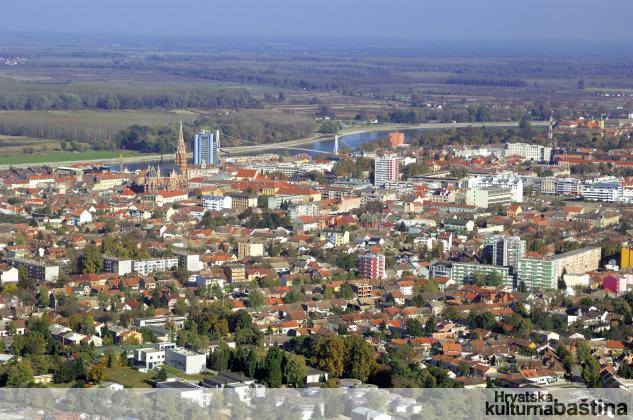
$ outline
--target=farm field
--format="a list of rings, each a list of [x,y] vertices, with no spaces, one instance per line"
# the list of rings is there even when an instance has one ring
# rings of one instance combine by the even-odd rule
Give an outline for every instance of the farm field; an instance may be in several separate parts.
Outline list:
[[[123,155],[123,157],[131,157],[137,155],[137,153],[131,152],[107,151],[85,151],[83,152],[59,152],[47,154],[36,154],[0,155],[0,165],[23,164],[39,164],[57,162],[84,161],[106,159],[115,159]]]

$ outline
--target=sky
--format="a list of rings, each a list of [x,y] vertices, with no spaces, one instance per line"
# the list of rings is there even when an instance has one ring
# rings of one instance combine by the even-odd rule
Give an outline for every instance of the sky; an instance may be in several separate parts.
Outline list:
[[[633,12],[633,1],[629,0],[223,0],[1,0],[0,13],[0,32],[130,34],[212,36],[283,37],[304,36],[449,39],[510,41],[514,40],[607,41],[633,41],[630,18]]]

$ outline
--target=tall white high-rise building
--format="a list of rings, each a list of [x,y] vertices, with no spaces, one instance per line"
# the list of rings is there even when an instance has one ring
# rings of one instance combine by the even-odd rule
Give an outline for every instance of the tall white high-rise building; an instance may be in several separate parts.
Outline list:
[[[383,157],[378,157],[375,159],[374,176],[374,186],[383,187],[386,182],[392,181],[396,181],[399,179],[400,171],[400,159],[396,156],[387,156]]]
[[[518,268],[518,263],[520,259],[525,257],[526,251],[526,241],[517,236],[492,235],[485,238],[484,243],[484,257],[487,263],[498,266],[505,266],[512,267],[515,273]]]

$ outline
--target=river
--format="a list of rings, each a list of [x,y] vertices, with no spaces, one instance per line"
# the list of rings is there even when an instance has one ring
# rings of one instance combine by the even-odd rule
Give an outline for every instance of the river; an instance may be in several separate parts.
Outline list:
[[[334,137],[318,140],[311,143],[297,146],[298,150],[292,149],[274,148],[274,144],[271,144],[271,148],[264,151],[258,151],[254,154],[262,154],[266,153],[295,155],[302,154],[310,154],[317,155],[321,153],[332,153],[334,145]],[[395,130],[380,130],[378,131],[368,131],[339,136],[339,149],[344,148],[355,149],[362,144],[378,140],[387,137],[388,133]],[[150,165],[158,165],[160,161],[153,161],[149,162],[137,162],[124,165],[131,171],[146,168]],[[170,170],[174,167],[173,156],[165,154],[161,166],[161,171]],[[405,138],[407,142],[415,131],[422,130],[430,128],[416,128],[399,130],[405,133]],[[118,165],[113,163],[112,168],[118,170]],[[247,152],[242,155],[247,155]]]

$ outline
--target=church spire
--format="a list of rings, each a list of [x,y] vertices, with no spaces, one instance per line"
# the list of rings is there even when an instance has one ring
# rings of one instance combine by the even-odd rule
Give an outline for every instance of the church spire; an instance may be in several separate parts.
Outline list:
[[[175,160],[176,165],[179,167],[182,174],[186,173],[188,169],[188,158],[185,145],[183,129],[182,120],[180,122],[180,126],[178,142]]]

